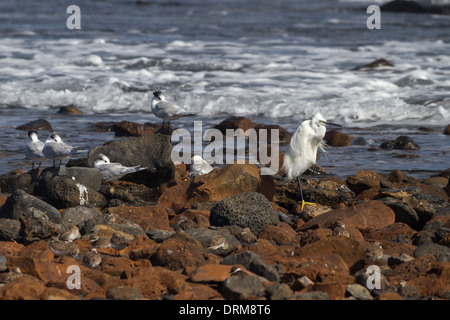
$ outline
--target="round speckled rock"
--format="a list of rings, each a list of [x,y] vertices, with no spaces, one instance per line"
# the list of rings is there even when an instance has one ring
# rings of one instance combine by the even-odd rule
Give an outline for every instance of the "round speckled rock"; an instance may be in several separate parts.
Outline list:
[[[253,233],[258,234],[266,227],[269,225],[279,225],[279,217],[269,201],[263,194],[255,192],[246,192],[225,199],[216,204],[211,211],[210,218],[210,224],[213,226],[237,225],[243,227],[248,227]]]

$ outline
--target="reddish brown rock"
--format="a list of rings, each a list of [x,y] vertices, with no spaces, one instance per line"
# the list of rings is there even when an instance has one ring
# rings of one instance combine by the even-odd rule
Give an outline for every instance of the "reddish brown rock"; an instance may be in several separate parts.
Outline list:
[[[145,124],[140,124],[128,121],[123,121],[118,123],[114,123],[112,128],[116,135],[117,136],[142,136],[146,134],[153,133],[154,133],[159,129],[161,128],[161,125],[156,125],[152,126]]]
[[[157,202],[157,205],[173,209],[174,211],[178,212],[184,208],[189,208],[193,203],[197,202],[204,203],[202,202],[220,201],[228,197],[245,192],[255,191],[264,194],[270,201],[275,191],[275,185],[271,176],[264,175],[260,176],[260,169],[254,165],[227,165],[217,169],[206,175],[197,176],[190,180],[184,181],[178,181],[167,185],[161,188],[162,193]]]
[[[315,282],[317,281],[321,282],[334,281],[338,279],[346,280],[343,282],[350,282],[354,280],[354,278],[350,276],[350,270],[339,254],[333,253],[325,253],[325,254],[309,257],[301,258],[297,260],[298,264],[295,269],[290,271],[296,278],[299,278],[305,276]]]
[[[64,106],[60,107],[59,111],[58,112],[59,114],[72,115],[80,115],[84,113],[73,105],[67,105],[69,106]]]
[[[163,242],[152,256],[151,259],[152,264],[156,266],[161,266],[173,270],[182,270],[187,267],[196,267],[206,263],[204,253],[205,251],[201,243],[184,233],[176,233],[168,239]]]
[[[249,129],[254,128],[257,124],[253,122],[249,119],[245,117],[241,117],[235,116],[237,117],[233,117],[223,120],[222,122],[215,126],[215,128],[220,130],[223,134],[226,134],[226,129],[230,129],[234,130],[239,128],[245,131]]]
[[[299,257],[312,257],[329,253],[338,253],[350,269],[353,272],[359,271],[364,264],[365,254],[368,244],[346,237],[340,236],[333,236],[315,242],[295,250],[295,254]]]
[[[169,217],[168,219],[169,210],[162,206],[155,206],[134,207],[130,206],[123,206],[108,208],[108,212],[111,214],[116,214],[125,219],[135,223],[144,229],[157,229],[173,231],[169,224]]]
[[[406,243],[387,241],[381,241],[382,246],[383,248],[383,252],[385,255],[397,257],[401,255],[402,253],[406,254],[410,256],[414,256],[414,251],[417,247],[411,244],[407,243]]]
[[[19,126],[15,129],[29,131],[31,130],[36,131],[46,131],[53,132],[53,129],[51,125],[47,120],[43,119],[39,119],[27,123]]]
[[[46,260],[51,262],[54,258],[54,254],[50,251],[49,246],[49,242],[47,241],[42,240],[40,241],[34,242],[31,244],[22,248],[20,252],[20,256],[23,257],[27,257]]]
[[[207,285],[195,283],[188,283],[186,289],[182,292],[173,296],[178,300],[220,300],[224,299],[221,294],[209,286]]]
[[[311,243],[324,239],[333,235],[333,231],[331,230],[332,229],[319,227],[319,228],[311,230],[307,230],[301,234],[300,238],[300,242],[301,246],[304,246]]]
[[[342,147],[351,146],[352,144],[352,138],[348,135],[336,130],[331,130],[326,133],[324,139],[329,146],[336,147]]]
[[[7,199],[7,197],[1,194],[0,195],[0,207],[2,207],[6,201]],[[1,188],[0,191],[1,193]]]
[[[330,300],[341,300],[345,298],[345,295],[346,289],[349,284],[353,284],[354,283],[350,281],[344,282],[339,281],[337,282],[333,282],[315,283],[312,289],[312,290],[326,292],[328,295]]]
[[[426,255],[408,262],[405,262],[397,266],[391,270],[384,272],[384,274],[389,282],[394,285],[398,284],[399,282],[404,280],[408,282],[421,276],[426,276],[428,272],[436,262],[436,257],[430,255]]]
[[[389,291],[381,294],[376,297],[375,300],[405,300],[402,296],[395,292]]]
[[[182,163],[178,164],[175,164],[174,167],[174,180],[185,180],[189,179],[189,172],[187,168],[186,164]]]
[[[378,196],[379,192],[379,191],[372,189],[367,189],[358,194],[356,197],[357,200],[373,200]]]
[[[366,239],[368,239],[390,241],[398,236],[405,236],[409,238],[409,239],[413,237],[416,233],[413,229],[406,224],[401,222],[396,222],[381,229],[370,233],[365,236]]]
[[[356,176],[349,176],[346,181],[348,187],[358,195],[362,192],[367,190],[380,191],[380,181],[385,180],[381,174],[366,170],[359,170]]]
[[[154,252],[157,245],[153,240],[143,236],[137,235],[128,245],[124,252],[125,256],[129,256],[132,260],[145,259],[149,259]]]
[[[137,268],[146,267],[152,267],[150,261],[142,259],[135,261],[125,257],[104,257],[100,264],[101,271],[112,276],[120,276],[124,272]]]
[[[360,230],[363,234],[383,228],[395,222],[395,215],[392,209],[378,201],[367,201],[348,208],[329,211],[310,220],[299,229],[302,230],[306,230],[311,228],[324,227],[329,227],[339,221],[345,224],[346,227],[352,226]]]
[[[26,275],[17,278],[1,287],[0,288],[0,300],[39,300],[42,294],[46,288],[43,282],[31,276]]]
[[[263,239],[270,240],[277,244],[295,244],[299,241],[296,240],[296,234],[294,230],[287,224],[281,221],[279,226],[269,225],[259,234],[259,238]]]
[[[42,300],[81,300],[80,298],[74,295],[70,292],[67,290],[60,289],[52,287],[48,287],[41,293],[40,298]]]
[[[24,247],[25,246],[16,242],[4,241],[0,241],[0,255],[7,256],[9,256],[18,255],[20,252]]]
[[[285,144],[289,143],[291,138],[292,138],[292,134],[282,127],[278,125],[272,124],[273,125],[263,124],[259,124],[254,127],[255,131],[256,130],[258,138],[259,138],[260,133],[259,129],[267,130],[267,141],[269,144],[272,140],[271,134],[271,130],[278,130],[278,140],[281,144]]]
[[[49,261],[49,260],[34,258],[18,256],[12,256],[7,258],[8,265],[10,268],[15,267],[19,267],[22,273],[31,275],[45,282],[65,282],[68,276],[66,272],[67,268],[63,265]]]

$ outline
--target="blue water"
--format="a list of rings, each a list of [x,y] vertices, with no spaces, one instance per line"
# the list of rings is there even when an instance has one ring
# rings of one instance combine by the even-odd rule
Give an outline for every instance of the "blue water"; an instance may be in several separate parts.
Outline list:
[[[374,1],[260,1],[231,1],[148,1],[146,5],[137,5],[135,1],[76,1],[81,11],[81,30],[68,30],[66,9],[74,1],[21,1],[0,2],[0,174],[17,168],[28,170],[30,163],[24,160],[23,143],[26,133],[15,129],[18,125],[40,118],[46,118],[67,142],[85,148],[93,147],[115,138],[113,133],[95,131],[95,122],[128,120],[142,123],[161,121],[151,114],[149,105],[153,89],[163,89],[167,98],[197,115],[192,118],[175,121],[174,126],[192,129],[194,120],[202,120],[206,129],[233,115],[247,116],[256,122],[278,124],[293,132],[300,123],[318,110],[328,119],[343,124],[345,133],[367,139],[369,145],[340,148],[328,148],[328,157],[322,156],[318,164],[340,177],[356,173],[360,168],[386,173],[398,168],[420,179],[449,168],[450,138],[441,133],[450,120],[450,16],[406,14],[381,12],[381,30],[368,30],[366,9]],[[371,147],[404,134],[410,135],[422,148],[418,151],[366,151]],[[354,67],[379,58],[385,58],[395,65],[375,71],[354,71]],[[84,112],[83,116],[71,117],[56,114],[60,106],[73,104]],[[407,159],[394,156],[409,153],[420,157]],[[433,132],[419,131],[418,127],[427,127],[437,130]],[[48,133],[40,133],[42,140]]]

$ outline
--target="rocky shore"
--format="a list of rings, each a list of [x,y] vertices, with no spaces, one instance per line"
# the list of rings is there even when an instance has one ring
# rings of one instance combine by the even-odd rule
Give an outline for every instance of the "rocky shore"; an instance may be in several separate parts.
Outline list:
[[[295,182],[286,182],[282,169],[275,176],[261,175],[260,168],[252,164],[231,164],[216,168],[208,174],[189,178],[189,165],[172,164],[170,136],[127,124],[127,134],[122,123],[115,126],[126,138],[90,150],[87,158],[69,162],[67,167],[34,169],[27,172],[16,170],[0,176],[0,299],[175,299],[180,300],[243,299],[292,300],[319,299],[381,300],[408,299],[450,299],[450,169],[423,180],[412,178],[397,169],[386,175],[371,171],[359,170],[344,181],[322,172],[319,167],[304,175],[303,190],[305,200],[316,204],[301,211],[299,191]],[[93,165],[94,158],[101,153],[107,154],[113,160],[128,166],[141,165],[147,169],[107,182]],[[260,128],[269,127],[234,117],[217,128]],[[417,146],[409,139],[400,137],[379,148],[408,148],[413,151]],[[343,146],[352,144],[340,131],[327,137],[328,143]],[[367,272],[370,265],[379,267],[379,285],[372,289],[368,285],[371,275]],[[70,287],[73,265],[79,269],[79,287]],[[289,142],[290,134],[286,131],[281,138]]]

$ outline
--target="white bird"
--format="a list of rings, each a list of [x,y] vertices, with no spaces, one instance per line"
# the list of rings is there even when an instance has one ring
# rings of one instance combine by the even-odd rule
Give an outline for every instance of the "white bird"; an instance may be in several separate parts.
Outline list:
[[[181,117],[194,116],[195,114],[187,112],[183,110],[178,106],[167,101],[165,97],[161,91],[153,91],[153,97],[151,103],[151,107],[152,111],[156,117],[163,119],[163,127],[166,120],[168,121],[168,126],[170,126],[170,120],[174,120]]]
[[[32,160],[32,169],[34,169],[34,163],[37,162],[39,163],[38,170],[41,164],[41,162],[46,159],[45,158],[44,153],[43,155],[44,142],[40,141],[36,132],[34,131],[28,131],[28,133],[25,144],[24,145],[24,152],[27,159]]]
[[[60,161],[59,166],[61,165],[62,160],[66,160],[71,155],[77,153],[77,149],[63,142],[60,136],[54,132],[49,135],[46,141],[43,149],[43,153],[46,158],[53,160],[53,167],[55,167],[55,163],[58,159]]]
[[[333,125],[341,127],[342,126],[333,123],[327,122],[321,114],[318,112],[309,120],[302,122],[295,132],[290,141],[289,148],[284,156],[284,161],[283,166],[289,180],[297,177],[298,184],[300,191],[302,202],[301,210],[305,204],[314,205],[313,203],[309,203],[304,201],[301,187],[300,176],[314,164],[316,163],[317,151],[319,147],[323,147],[326,143],[323,141],[326,131],[325,124]]]
[[[100,153],[94,163],[94,167],[101,171],[105,179],[113,178],[122,175],[135,172],[141,171],[147,169],[139,166],[141,165],[130,167],[126,167],[119,163],[111,163],[108,157]]]
[[[190,178],[200,175],[207,174],[213,170],[214,168],[205,160],[199,155],[194,155],[191,159],[190,174]]]

